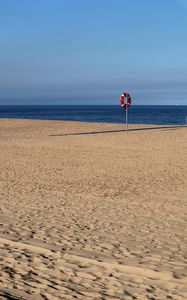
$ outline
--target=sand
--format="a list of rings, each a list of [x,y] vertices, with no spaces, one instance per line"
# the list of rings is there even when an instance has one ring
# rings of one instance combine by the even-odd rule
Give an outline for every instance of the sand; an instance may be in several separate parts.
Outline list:
[[[159,126],[131,125],[128,135],[123,131],[124,125],[73,122],[0,119],[0,299],[90,299],[98,300],[107,299],[174,300],[187,299],[187,145],[187,127],[171,127],[160,128]]]

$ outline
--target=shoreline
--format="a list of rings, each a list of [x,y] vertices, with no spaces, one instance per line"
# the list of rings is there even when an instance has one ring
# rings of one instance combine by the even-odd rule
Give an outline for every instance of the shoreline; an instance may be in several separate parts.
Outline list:
[[[118,123],[106,122],[88,121],[75,120],[57,119],[48,119],[24,118],[8,118],[0,117],[0,122],[4,120],[5,121],[13,121],[11,120],[18,121],[28,121],[49,122],[47,121],[51,122],[74,123],[82,123],[102,125],[106,125],[123,126],[121,125],[126,126],[126,123]],[[144,123],[128,123],[128,125],[133,126],[140,127],[138,126],[143,126],[148,127],[146,126],[159,127],[169,127],[167,128],[174,127],[180,127],[185,128],[187,125],[187,124],[162,124]]]

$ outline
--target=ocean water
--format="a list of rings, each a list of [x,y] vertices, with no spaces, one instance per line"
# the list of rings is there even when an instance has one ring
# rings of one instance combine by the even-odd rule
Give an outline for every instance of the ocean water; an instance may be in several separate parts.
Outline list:
[[[0,106],[0,118],[34,119],[47,120],[68,120],[81,121],[96,122],[119,123],[125,123],[125,110],[118,105],[108,105],[104,106],[100,105],[79,105],[75,106],[71,105],[66,106],[60,105],[52,105],[16,106],[7,106]],[[128,111],[128,119],[129,123],[134,124],[156,124],[163,125],[182,125],[187,124],[187,106],[141,106],[131,105]]]

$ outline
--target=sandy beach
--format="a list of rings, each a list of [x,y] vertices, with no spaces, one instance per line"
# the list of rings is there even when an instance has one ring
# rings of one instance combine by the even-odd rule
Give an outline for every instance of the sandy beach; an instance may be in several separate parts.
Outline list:
[[[104,124],[75,122],[1,119],[0,124],[0,299],[26,299],[30,300],[73,299],[99,300],[110,299],[164,300],[169,299],[178,300],[187,299],[187,131],[187,127],[164,127],[145,125],[129,125],[129,133],[125,133],[123,124]]]

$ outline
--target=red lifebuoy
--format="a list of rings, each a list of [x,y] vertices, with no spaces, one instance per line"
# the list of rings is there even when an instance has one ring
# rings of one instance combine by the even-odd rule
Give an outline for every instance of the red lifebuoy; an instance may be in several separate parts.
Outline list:
[[[131,104],[131,99],[130,95],[126,92],[125,92],[121,94],[120,99],[120,105],[125,109],[129,108],[129,107]],[[124,104],[124,99],[127,98],[127,102],[125,103]]]

